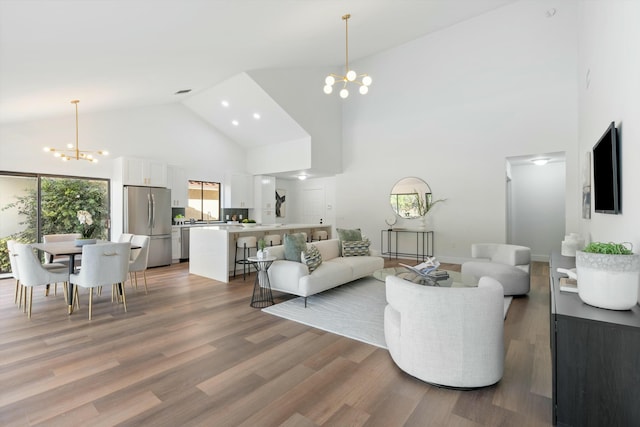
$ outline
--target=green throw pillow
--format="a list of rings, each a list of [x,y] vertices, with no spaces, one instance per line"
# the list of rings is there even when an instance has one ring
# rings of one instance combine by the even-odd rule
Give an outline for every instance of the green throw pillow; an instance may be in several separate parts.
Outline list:
[[[370,242],[367,238],[367,240],[355,241],[345,241],[341,243],[342,249],[342,253],[344,257],[357,256],[368,256],[370,253],[369,249]]]
[[[336,228],[340,242],[339,255],[342,256],[342,242],[349,241],[362,241],[363,239],[360,229],[344,229]]]
[[[307,265],[310,273],[312,272],[320,266],[322,262],[321,254],[315,245],[311,244],[307,250],[303,252],[301,257],[301,261]]]
[[[303,233],[296,233],[292,234],[288,234],[284,236],[284,256],[286,260],[301,262],[301,253],[307,250],[306,239]]]

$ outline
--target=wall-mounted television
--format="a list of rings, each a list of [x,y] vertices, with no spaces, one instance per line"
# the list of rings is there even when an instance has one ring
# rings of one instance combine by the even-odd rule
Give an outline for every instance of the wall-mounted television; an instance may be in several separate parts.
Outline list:
[[[594,206],[595,212],[610,214],[619,214],[621,211],[620,156],[618,132],[613,121],[593,148],[594,192]]]

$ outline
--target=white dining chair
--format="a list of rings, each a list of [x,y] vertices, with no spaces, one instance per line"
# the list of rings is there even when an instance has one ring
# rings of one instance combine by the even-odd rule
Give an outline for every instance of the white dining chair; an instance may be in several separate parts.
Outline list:
[[[127,311],[125,289],[124,284],[127,278],[130,254],[130,242],[123,242],[121,243],[103,243],[83,246],[82,252],[83,258],[83,266],[79,273],[70,275],[69,280],[74,285],[89,289],[89,320],[92,320],[93,292],[93,288],[115,284],[120,284],[125,313]],[[78,298],[77,287],[74,294]]]
[[[61,234],[51,234],[43,235],[43,243],[61,242],[68,241],[73,241],[82,237],[81,233],[65,233]],[[45,263],[62,263],[68,265],[69,261],[67,256],[60,257],[55,257],[51,255],[47,255],[45,258]],[[81,256],[77,255],[75,258],[75,263],[77,267],[80,264]]]
[[[20,302],[19,308],[22,306],[22,287],[20,282],[20,278],[16,255],[14,247],[18,242],[12,239],[7,240],[7,249],[10,262],[12,278],[13,276],[16,281],[14,304]],[[62,268],[67,268],[67,266],[63,264],[59,263],[51,263],[42,265],[44,269],[45,268],[49,270],[54,270]],[[54,286],[54,295],[57,295],[57,282]],[[66,290],[66,286],[64,289]]]
[[[13,247],[20,279],[19,280],[22,287],[29,288],[29,293],[24,289],[24,305],[23,311],[28,309],[28,318],[31,318],[33,294],[33,287],[38,286],[44,286],[55,283],[62,282],[66,283],[69,279],[68,267],[62,265],[58,268],[52,269],[45,268],[39,261],[30,245],[14,243]]]
[[[119,238],[118,241],[119,243],[126,242],[131,242],[132,239],[134,235],[130,233],[122,233]]]
[[[145,235],[134,235],[131,241],[132,246],[140,246],[140,249],[135,249],[131,251],[131,258],[129,262],[129,274],[132,286],[134,285],[134,278],[135,280],[135,288],[138,289],[137,272],[142,272],[144,281],[145,294],[148,294],[146,271],[148,264],[150,237]]]

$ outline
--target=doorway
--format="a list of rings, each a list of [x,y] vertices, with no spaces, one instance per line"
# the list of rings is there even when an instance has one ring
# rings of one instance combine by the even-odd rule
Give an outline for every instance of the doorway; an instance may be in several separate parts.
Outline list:
[[[507,243],[530,247],[533,261],[547,261],[550,253],[558,248],[565,234],[565,186],[566,169],[565,152],[539,155],[532,155],[512,157],[507,158],[506,167],[506,229]],[[536,164],[532,161],[546,158],[546,164]]]

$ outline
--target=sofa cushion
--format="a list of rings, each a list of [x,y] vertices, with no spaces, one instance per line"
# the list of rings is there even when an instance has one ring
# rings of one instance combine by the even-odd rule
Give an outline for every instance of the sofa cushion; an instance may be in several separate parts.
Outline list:
[[[306,264],[309,269],[309,272],[313,272],[322,262],[322,258],[321,254],[316,246],[312,244],[308,245],[308,246],[306,251],[302,252],[301,257],[301,261]]]
[[[345,265],[331,261],[325,261],[312,273],[300,278],[299,283],[298,295],[307,296],[333,288],[353,280],[352,269]]]
[[[372,256],[359,256],[355,257],[339,257],[322,263],[324,264],[333,263],[348,267],[351,271],[352,276],[351,280],[353,280],[373,274],[377,270],[384,268],[384,260],[382,257]]]
[[[367,238],[366,240],[352,241],[345,241],[341,242],[342,248],[342,254],[344,257],[357,256],[368,256],[370,253],[369,248],[370,242]]]
[[[339,256],[340,248],[340,241],[337,239],[328,239],[330,240],[325,240],[314,242],[313,245],[317,247],[322,256],[323,262],[335,258]]]
[[[306,240],[305,236],[301,233],[295,233],[291,234],[286,234],[284,237],[284,251],[286,260],[300,262],[301,260],[301,254],[307,249]]]

